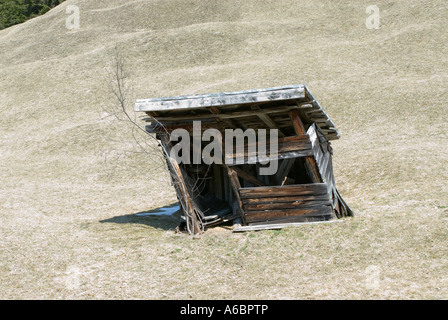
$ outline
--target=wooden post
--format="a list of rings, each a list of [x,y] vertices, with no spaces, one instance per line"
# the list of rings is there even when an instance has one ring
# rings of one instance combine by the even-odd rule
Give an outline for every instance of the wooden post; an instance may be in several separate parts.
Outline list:
[[[305,159],[305,163],[307,167],[307,169],[311,177],[313,183],[318,183],[322,182],[322,179],[317,166],[314,156],[306,156]],[[305,128],[300,118],[299,111],[295,109],[291,111],[290,110],[289,115],[292,121],[294,128],[295,131],[297,135],[302,135],[306,134]]]
[[[182,192],[181,198],[185,200],[187,207],[188,214],[186,218],[190,220],[191,229],[190,232],[194,234],[200,233],[201,230],[198,219],[194,210],[194,205],[191,198],[188,187],[183,177],[182,171],[178,164],[176,160],[170,157],[170,163],[172,164],[174,169],[177,174],[178,181],[180,185]]]
[[[238,177],[238,175],[234,169],[226,165],[230,183],[232,187],[233,191],[234,194],[238,204],[241,218],[243,223],[246,224],[246,218],[243,209],[243,204],[240,195],[239,190],[241,187]]]
[[[173,171],[171,172],[177,179],[172,183],[178,183],[176,190],[179,194],[178,195],[179,200],[182,202],[182,206],[185,212],[186,217],[188,225],[191,226],[190,233],[195,234],[202,232],[198,219],[194,210],[194,205],[191,198],[188,186],[184,179],[181,168],[175,159],[170,156],[170,151],[171,151],[169,138],[166,134],[162,134],[160,140],[170,166]]]

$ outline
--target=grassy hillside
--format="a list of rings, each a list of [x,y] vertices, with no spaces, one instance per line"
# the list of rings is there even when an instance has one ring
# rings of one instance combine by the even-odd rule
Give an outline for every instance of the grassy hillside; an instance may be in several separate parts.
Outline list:
[[[44,15],[0,31],[0,295],[1,299],[122,299],[209,298],[264,299],[446,299],[448,295],[448,251],[447,246],[448,204],[447,97],[448,79],[448,7],[444,1],[375,1],[380,11],[380,29],[366,28],[368,1],[170,1],[68,0]],[[110,102],[107,87],[107,73],[116,45],[124,54],[133,91],[128,100],[176,95],[250,89],[301,83],[306,84],[338,127],[342,137],[333,143],[335,175],[338,188],[357,216],[341,223],[262,232],[234,234],[224,228],[211,229],[197,239],[173,232],[179,218],[139,217],[134,214],[170,204],[177,200],[164,171],[137,150],[129,127],[106,113],[105,108]],[[66,29],[67,5],[77,5],[80,10],[80,29]]]

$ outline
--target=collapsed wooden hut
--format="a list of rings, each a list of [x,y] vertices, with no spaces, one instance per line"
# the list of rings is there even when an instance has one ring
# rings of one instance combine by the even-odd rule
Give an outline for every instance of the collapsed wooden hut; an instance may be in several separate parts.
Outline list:
[[[305,85],[294,85],[281,87],[233,92],[137,100],[134,111],[146,113],[151,124],[146,126],[147,131],[155,134],[163,150],[182,211],[187,231],[193,234],[199,233],[208,227],[236,220],[241,225],[240,230],[248,226],[252,228],[315,221],[323,221],[353,215],[352,211],[337,190],[333,173],[331,140],[339,139],[339,133],[332,121]],[[179,128],[188,133],[189,149],[178,148],[180,143]],[[276,161],[276,173],[262,174],[271,161]],[[237,131],[244,136],[235,135],[228,140],[226,134]],[[210,149],[212,143],[219,146],[222,153]],[[214,136],[203,136],[208,129],[213,129]],[[256,141],[251,140],[248,132],[255,133]],[[269,149],[274,141],[277,148]],[[235,145],[227,146],[235,140]],[[263,151],[259,146],[267,146]]]

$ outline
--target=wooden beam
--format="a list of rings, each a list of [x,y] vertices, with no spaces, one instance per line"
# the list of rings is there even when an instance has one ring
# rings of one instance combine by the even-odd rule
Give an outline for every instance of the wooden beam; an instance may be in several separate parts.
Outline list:
[[[161,122],[169,121],[192,120],[210,119],[214,118],[223,119],[231,119],[242,118],[246,117],[257,116],[257,114],[254,110],[244,111],[235,111],[224,113],[225,109],[220,109],[220,113],[215,113],[218,108],[214,108],[215,111],[211,110],[213,112],[194,115],[190,114],[186,114],[174,115],[170,114],[166,115],[162,115],[155,118],[154,119]],[[262,109],[259,111],[263,114],[279,113],[288,112],[299,108],[303,105],[309,104],[305,102],[302,104],[294,105],[290,106],[276,107]],[[177,109],[172,111],[178,111]],[[189,109],[184,111],[190,111]]]
[[[299,202],[295,201],[289,202],[274,203],[256,204],[249,204],[244,207],[248,215],[252,211],[261,211],[272,210],[295,209],[299,209],[305,207],[313,207],[320,206],[318,207],[327,206],[332,206],[332,200],[325,200],[321,201],[313,201]]]
[[[328,216],[332,215],[333,210],[331,206],[318,206],[314,207],[303,207],[296,209],[286,209],[263,211],[246,211],[246,219],[248,223],[269,220],[273,221],[278,220],[289,218],[294,218],[307,215],[319,217]]]
[[[300,118],[300,114],[298,110],[291,110],[289,113],[290,118],[293,124],[293,125],[296,135],[302,135],[306,134],[306,131],[304,126]]]
[[[314,156],[308,156],[306,157],[305,158],[305,163],[307,167],[309,173],[313,182],[318,183],[322,182],[322,178],[321,177]],[[300,118],[299,111],[297,110],[293,110],[289,112],[290,117],[293,123],[294,129],[297,135],[302,135],[306,134],[305,128]]]
[[[251,198],[246,198],[242,199],[244,205],[259,204],[273,203],[277,203],[300,202],[304,202],[325,201],[329,201],[331,198],[329,194],[317,195],[310,194],[312,195],[294,195],[278,197],[267,197],[259,198],[261,197]]]
[[[312,146],[308,135],[301,135],[299,136],[287,137],[278,139],[277,151],[278,155],[270,155],[266,153],[262,157],[260,153],[249,153],[249,150],[260,150],[260,146],[265,148],[266,151],[271,151],[270,140],[264,141],[260,140],[255,143],[245,143],[244,148],[242,152],[228,153],[230,154],[225,153],[225,160],[228,165],[235,165],[232,160],[239,159],[243,159],[245,164],[248,163],[253,163],[265,161],[270,161],[308,156],[313,154]]]
[[[252,198],[275,197],[288,197],[308,195],[323,195],[328,194],[327,183],[315,183],[313,184],[303,184],[280,186],[270,186],[250,188],[243,188],[239,189],[239,193],[242,199]]]
[[[243,170],[236,166],[233,167],[233,169],[237,174],[239,176],[243,179],[258,187],[262,186],[266,186],[266,184],[255,177],[249,174]]]
[[[257,111],[256,115],[271,129],[277,129],[279,137],[283,137],[285,136],[284,132],[280,129],[278,127],[274,121],[273,122],[272,118],[265,113],[263,113],[259,106],[255,105],[250,107],[252,108],[250,109]]]
[[[245,213],[243,209],[243,204],[241,199],[239,189],[240,191],[241,187],[236,171],[232,168],[228,166],[226,166],[226,167],[228,174],[230,183],[238,205],[238,208],[243,224],[246,224],[246,220]]]
[[[190,193],[188,186],[185,180],[180,167],[176,160],[170,156],[171,146],[170,148],[171,143],[169,140],[168,135],[161,135],[161,142],[162,146],[165,150],[168,162],[173,174],[177,181],[173,181],[174,183],[178,183],[176,190],[178,194],[179,198],[183,203],[183,206],[185,217],[188,221],[191,228],[190,232],[193,234],[197,234],[202,231],[198,219],[194,210],[194,205]]]
[[[331,215],[313,214],[305,214],[307,215],[302,215],[298,216],[282,218],[278,219],[272,219],[249,222],[251,226],[258,225],[276,224],[283,223],[297,223],[302,222],[323,221],[327,221],[331,219]]]

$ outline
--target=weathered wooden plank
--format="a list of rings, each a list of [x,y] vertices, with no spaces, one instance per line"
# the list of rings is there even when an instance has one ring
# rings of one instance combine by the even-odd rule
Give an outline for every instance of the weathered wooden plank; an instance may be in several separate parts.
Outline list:
[[[286,100],[301,99],[305,98],[305,89],[304,85],[296,85],[292,86],[271,88],[229,92],[225,92],[210,94],[196,95],[150,99],[142,99],[137,101],[134,107],[135,111],[163,111],[177,109],[186,109],[228,105],[239,105],[251,103]]]
[[[310,194],[312,195],[300,195],[288,196],[268,197],[264,197],[246,198],[242,199],[244,205],[256,204],[273,203],[293,202],[296,201],[303,202],[326,201],[330,200],[329,194],[316,195]]]
[[[311,144],[308,138],[308,135],[300,135],[302,136],[288,137],[279,139],[277,147],[278,153],[277,155],[273,155],[267,154],[271,149],[270,141],[258,141],[257,144],[251,143],[245,143],[243,152],[227,153],[225,155],[226,164],[230,165],[243,164],[241,163],[234,163],[233,159],[237,159],[244,160],[244,164],[251,163],[256,163],[281,159],[288,159],[313,155],[313,151],[311,149]],[[260,150],[266,150],[265,154],[256,153]],[[251,150],[255,150],[255,152],[248,152]]]
[[[283,150],[287,151],[294,150],[307,149],[311,148],[311,142],[308,134],[304,134],[304,135],[279,138],[277,141],[278,146],[278,150],[283,151]],[[266,151],[270,149],[271,142],[270,139],[264,139],[258,138],[256,142],[247,142],[246,139],[244,145],[245,149],[257,147],[258,150],[261,147],[265,147]]]
[[[151,121],[157,121],[161,122],[174,121],[190,120],[191,121],[195,120],[214,119],[214,118],[224,120],[238,119],[250,117],[258,117],[258,112],[265,115],[272,114],[276,114],[280,113],[285,112],[299,108],[298,106],[285,106],[281,107],[264,108],[259,111],[250,110],[248,111],[239,111],[235,110],[226,112],[224,109],[219,113],[186,114],[173,114],[172,112],[166,115],[162,115],[155,118]]]
[[[328,167],[331,161],[331,155],[327,148],[323,148],[322,144],[320,142],[316,128],[314,124],[310,126],[307,132],[309,134],[313,152],[322,180],[330,185],[332,181],[332,176],[331,178],[332,173],[328,172]],[[322,133],[318,134],[322,137],[321,138],[325,139]]]
[[[181,200],[182,207],[190,229],[189,230],[190,233],[195,234],[200,233],[202,229],[195,211],[195,207],[192,200],[189,188],[185,180],[181,169],[179,165],[175,159],[169,156],[171,150],[170,143],[169,139],[167,135],[162,135],[161,138],[162,147],[166,150],[166,156],[169,166],[172,171],[172,173],[177,181],[172,181],[177,185],[176,189],[180,202]]]
[[[318,120],[312,121],[315,123],[320,127],[322,128],[326,128],[330,129],[332,125],[332,123],[327,119],[323,119],[325,120]]]
[[[302,155],[309,154],[314,154],[309,143],[296,143],[298,144],[290,143],[287,144],[279,144],[278,147],[278,151],[277,151],[279,155],[287,153],[291,153],[295,152]],[[232,157],[236,159],[236,158],[241,159],[244,157],[248,158],[259,157],[268,158],[272,158],[276,155],[269,155],[270,146],[263,146],[264,150],[266,151],[264,155],[259,155],[258,151],[261,149],[259,147],[257,151],[254,147],[255,152],[249,152],[252,148],[245,148],[244,152],[236,152],[232,154],[226,154],[226,158],[232,159]],[[283,159],[284,157],[279,156]]]
[[[312,124],[309,128],[307,132],[308,136],[309,135],[315,160],[317,164],[318,168],[321,159],[323,156],[322,150],[320,148],[320,144],[315,127],[315,124]]]
[[[333,167],[331,158],[330,157],[327,165],[324,169],[323,175],[327,183],[332,186],[335,187],[335,183],[333,171]]]
[[[326,153],[325,153],[320,162],[319,167],[321,174],[324,180],[324,182],[329,182],[327,174],[327,171],[328,165],[331,160],[331,156],[328,152]]]
[[[343,214],[345,216],[354,216],[354,212],[353,211],[350,207],[342,197],[339,192],[336,188],[334,188],[336,195],[337,198],[339,202],[344,209]]]
[[[273,230],[277,230],[289,227],[300,227],[312,225],[322,224],[339,223],[345,221],[340,219],[338,220],[313,221],[305,222],[300,222],[292,223],[294,222],[286,223],[282,223],[260,224],[254,224],[246,226],[240,226],[236,227],[231,231],[234,232],[246,232],[250,231]]]
[[[278,150],[284,151],[307,149],[311,148],[311,143],[310,138],[308,134],[304,134],[304,135],[284,137],[277,140]],[[257,142],[249,142],[245,140],[244,147],[245,149],[257,147],[257,149],[263,146],[266,150],[270,150],[271,143],[270,139],[264,139],[257,137]]]
[[[320,164],[322,159],[324,155],[320,147],[319,143],[315,143],[317,144],[314,144],[312,149],[315,160],[320,173]]]
[[[331,127],[321,127],[322,132],[326,133],[324,134],[328,133],[332,133],[336,131],[336,129]]]
[[[322,111],[320,107],[314,105],[315,101],[310,101],[304,104],[300,105],[300,109],[307,113],[318,112],[320,114]]]
[[[308,134],[310,140],[313,146],[319,142],[316,129],[315,126],[315,124],[313,124],[307,129],[309,130],[305,133]]]
[[[330,133],[326,134],[327,139],[330,140],[336,140],[340,138],[340,136],[338,132],[336,131],[332,132],[334,133]]]
[[[259,225],[264,225],[284,223],[300,223],[318,221],[327,221],[332,220],[335,216],[332,214],[320,215],[322,214],[311,214],[307,215],[304,215],[300,216],[290,217],[275,219],[271,219],[258,221],[254,221],[248,224],[248,225],[252,226]]]
[[[232,155],[228,156],[226,155],[225,161],[228,166],[232,166],[244,164],[250,164],[263,163],[267,162],[280,160],[293,158],[304,157],[313,155],[312,149],[306,149],[308,150],[294,151],[279,153],[275,156],[246,156],[238,158],[241,162],[236,163],[236,162],[232,160]]]
[[[299,209],[284,209],[280,210],[258,211],[250,211],[246,212],[246,219],[247,223],[251,223],[257,221],[271,220],[275,220],[300,216],[305,215],[312,215],[325,216],[332,215],[333,211],[332,206],[319,206],[317,207],[303,207]]]
[[[328,206],[332,205],[332,201],[328,200],[322,201],[310,201],[300,202],[296,201],[288,202],[266,203],[262,204],[252,204],[244,205],[244,209],[246,210],[246,214],[250,214],[251,211],[279,210],[288,209],[297,209],[305,207],[315,207]]]
[[[317,123],[318,122],[328,122],[326,121],[330,122],[327,116],[326,117],[323,113],[319,113],[318,115],[312,117],[312,121]],[[308,114],[309,116],[309,113]]]
[[[306,195],[320,195],[327,194],[327,184],[323,183],[317,183],[313,184],[302,184],[298,185],[276,186],[272,186],[249,188],[243,188],[239,189],[240,194],[242,199],[264,197],[279,197],[283,196]]]

